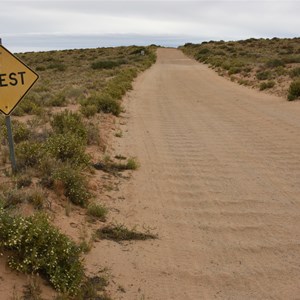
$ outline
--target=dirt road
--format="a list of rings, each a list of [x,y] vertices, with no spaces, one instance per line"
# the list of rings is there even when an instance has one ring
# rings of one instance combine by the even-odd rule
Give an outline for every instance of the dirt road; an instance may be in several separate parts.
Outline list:
[[[132,181],[118,194],[124,196],[116,204],[121,212],[115,214],[117,219],[131,226],[138,224],[151,227],[160,235],[157,241],[136,242],[120,245],[109,241],[95,248],[90,263],[96,263],[100,256],[105,258],[123,291],[116,299],[186,300],[191,299],[300,299],[300,102],[289,103],[285,100],[242,87],[218,76],[212,70],[187,58],[179,51],[172,49],[159,49],[157,63],[138,78],[126,102],[124,133],[115,149],[121,153],[137,156],[142,167],[135,172]]]

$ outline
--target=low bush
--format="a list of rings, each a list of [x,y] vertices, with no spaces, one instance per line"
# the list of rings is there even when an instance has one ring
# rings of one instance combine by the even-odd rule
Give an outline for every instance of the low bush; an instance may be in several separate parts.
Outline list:
[[[271,79],[272,75],[273,74],[269,71],[261,71],[256,73],[256,78],[259,80],[264,80]]]
[[[64,112],[58,113],[54,115],[51,121],[51,125],[53,129],[56,134],[67,134],[71,133],[75,135],[79,139],[84,142],[86,142],[87,138],[87,131],[80,114],[75,112],[75,113],[65,110]]]
[[[85,149],[84,144],[75,134],[69,133],[65,133],[63,134],[59,134],[53,135],[46,141],[45,146],[46,151],[52,156],[56,159],[60,160],[63,162],[67,162],[71,163],[73,167],[77,168],[76,167],[88,165],[90,159],[88,155],[85,153]]]
[[[26,202],[26,198],[24,192],[18,189],[10,189],[0,194],[1,203],[0,210],[1,208],[1,207],[8,208],[16,207],[19,204],[24,203]]]
[[[297,67],[295,68],[290,71],[290,75],[292,78],[299,77],[300,77],[300,67]]]
[[[267,82],[263,82],[260,84],[260,88],[258,89],[262,90],[269,89],[275,86],[275,82],[273,81],[269,81]]]
[[[228,69],[228,74],[231,75],[239,73],[242,71],[242,68],[238,67],[230,67],[229,71]]]
[[[203,48],[198,51],[198,55],[202,55],[211,53],[211,50],[208,48]]]
[[[51,106],[58,107],[66,106],[67,102],[66,96],[62,93],[58,93],[60,94],[55,95],[49,99],[48,104],[47,102],[47,106]]]
[[[32,204],[36,209],[41,209],[43,208],[46,197],[46,196],[43,190],[39,188],[33,188],[35,189],[28,190],[26,193],[26,198],[27,202]]]
[[[87,209],[87,213],[88,215],[96,218],[102,221],[104,221],[106,220],[106,216],[108,212],[107,208],[97,204],[92,203],[92,204],[89,205]]]
[[[87,105],[82,105],[80,109],[80,112],[87,118],[89,118],[93,116],[97,113],[98,109],[97,110],[97,105],[93,104],[85,104]]]
[[[87,102],[91,103],[97,107],[97,112],[111,113],[116,116],[118,116],[121,112],[121,106],[119,101],[112,98],[110,95],[106,94],[100,94],[98,95],[94,95],[90,97],[87,101]]]
[[[90,145],[99,145],[100,143],[100,137],[98,124],[95,124],[95,122],[88,122],[87,124],[86,122],[87,136],[87,144]]]
[[[0,207],[0,248],[11,251],[8,260],[8,265],[12,268],[25,273],[38,273],[45,277],[54,287],[57,291],[68,293],[75,296],[79,291],[82,280],[84,275],[83,266],[80,259],[80,250],[73,241],[66,236],[60,233],[54,226],[50,224],[47,217],[42,214],[37,214],[31,217],[11,216]]]
[[[294,99],[300,98],[300,79],[293,81],[290,85],[288,92],[288,100],[291,101],[296,100]]]
[[[284,61],[283,61],[279,59],[271,59],[267,61],[265,65],[267,66],[265,67],[271,68],[275,68],[280,66],[284,66],[285,65]]]
[[[35,101],[27,98],[20,102],[20,103],[16,108],[13,113],[13,114],[17,116],[21,116],[25,114],[34,114],[39,115],[42,113],[43,109],[43,108],[38,105]]]
[[[53,175],[53,179],[61,181],[64,187],[64,193],[67,198],[73,203],[84,207],[87,206],[89,200],[91,196],[90,192],[88,190],[87,183],[84,176],[80,172],[69,165],[65,164],[56,170]]]
[[[35,142],[29,141],[24,141],[16,145],[16,160],[19,168],[32,167],[38,165],[41,159],[44,155],[44,149],[43,144]]]
[[[17,143],[28,140],[28,139],[30,136],[30,131],[27,126],[23,123],[19,122],[18,120],[14,120],[12,123],[12,129],[14,138],[14,142]],[[7,137],[7,130],[6,126],[3,121],[1,128],[1,132],[4,137]]]

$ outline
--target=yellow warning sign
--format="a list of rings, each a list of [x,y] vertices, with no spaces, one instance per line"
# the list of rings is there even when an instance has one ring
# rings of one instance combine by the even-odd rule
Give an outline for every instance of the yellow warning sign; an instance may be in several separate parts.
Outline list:
[[[39,77],[38,75],[21,61],[4,47],[0,44],[0,109],[5,115],[9,115],[17,105],[22,99],[31,87],[32,87]]]

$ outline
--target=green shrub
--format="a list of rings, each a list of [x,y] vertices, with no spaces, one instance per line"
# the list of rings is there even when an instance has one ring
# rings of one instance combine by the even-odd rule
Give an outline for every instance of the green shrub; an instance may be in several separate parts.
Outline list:
[[[272,73],[269,71],[261,71],[256,73],[256,78],[259,80],[266,80],[271,78],[272,77]]]
[[[97,204],[96,204],[93,203],[89,205],[87,209],[87,213],[88,215],[99,219],[99,220],[104,221],[106,220],[106,216],[108,212],[107,208]]]
[[[67,101],[66,96],[62,93],[60,93],[50,98],[47,104],[48,106],[61,107],[66,105],[67,103]]]
[[[230,75],[240,73],[242,69],[239,67],[230,67],[229,71],[228,69],[228,74]]]
[[[300,77],[300,67],[297,67],[295,68],[290,71],[290,75],[292,78],[296,77]]]
[[[99,95],[93,95],[86,101],[94,104],[97,108],[97,112],[111,113],[116,116],[118,116],[121,112],[121,107],[120,102],[114,99],[110,96],[106,94],[101,94]]]
[[[27,126],[23,123],[15,121],[13,123],[13,129],[14,141],[17,143],[24,141],[29,139],[30,135],[30,131]]]
[[[20,103],[14,111],[13,113],[14,115],[18,115],[20,116],[26,114],[35,114],[39,115],[41,113],[43,109],[35,102],[37,100],[27,99],[27,98],[20,102]]]
[[[16,145],[16,159],[18,166],[22,168],[25,167],[31,167],[36,166],[44,155],[44,149],[43,144],[35,142],[30,141],[24,141]]]
[[[87,138],[87,131],[84,124],[83,125],[82,119],[80,114],[75,112],[75,113],[65,110],[65,111],[54,115],[52,120],[51,121],[51,125],[53,129],[56,134],[67,134],[71,133],[75,135],[77,137],[84,142],[86,142]]]
[[[34,208],[38,209],[42,209],[43,208],[46,197],[46,196],[42,189],[38,188],[33,188],[35,189],[28,190],[26,194],[26,198],[27,202],[31,203],[34,207]]]
[[[54,227],[49,223],[48,219],[45,215],[39,214],[26,218],[19,216],[14,217],[9,215],[2,209],[0,209],[0,248],[10,250],[10,255],[8,259],[8,265],[12,268],[25,273],[38,273],[45,277],[49,280],[56,290],[60,292],[65,292],[74,295],[78,293],[83,277],[84,273],[82,264],[80,260],[80,250],[73,241],[66,236],[62,234]]]
[[[137,76],[137,70],[132,68],[130,69],[126,69],[119,73],[119,74],[109,81],[106,87],[103,92],[103,94],[106,94],[113,98],[113,99],[120,100],[125,93],[129,90],[133,88],[131,83],[133,79]]]
[[[139,168],[139,164],[135,158],[129,158],[125,166],[126,169],[129,170],[135,170]]]
[[[17,206],[17,205],[25,202],[26,200],[26,198],[24,193],[22,190],[14,189],[10,189],[7,191],[3,192],[3,193],[1,196],[1,203],[2,201],[0,208],[1,210],[1,207],[9,208]]]
[[[298,80],[296,80],[291,83],[288,91],[288,100],[291,101],[296,99],[300,97],[300,79]]]
[[[282,60],[278,59],[270,59],[270,60],[266,62],[266,66],[269,68],[275,68],[280,66],[284,66],[285,64]]]
[[[88,205],[88,200],[91,196],[88,190],[87,185],[85,178],[81,175],[79,171],[66,164],[56,170],[53,176],[54,179],[59,180],[63,183],[65,191],[65,196],[73,203],[77,205],[84,206]]]
[[[99,145],[100,143],[99,127],[98,126],[95,122],[90,122],[86,124],[87,134],[87,144],[90,145]]]
[[[69,162],[75,167],[89,164],[89,156],[85,153],[85,149],[84,144],[75,134],[69,133],[64,134],[57,134],[50,137],[46,142],[45,147],[47,151],[51,155],[55,158],[64,162]]]
[[[19,122],[18,120],[14,120],[12,123],[12,130],[15,144],[16,143],[20,143],[20,142],[28,140],[30,136],[30,131],[27,126],[23,123]],[[7,129],[4,123],[3,123],[1,127],[1,129],[3,136],[7,138]]]
[[[210,53],[212,51],[208,48],[203,48],[198,51],[198,55],[202,55]]]
[[[97,106],[94,104],[85,104],[87,105],[82,105],[80,109],[80,111],[84,116],[88,118],[94,116],[97,112]]]
[[[273,81],[269,81],[267,82],[262,82],[260,85],[260,90],[270,89],[271,88],[275,86],[275,82]]]

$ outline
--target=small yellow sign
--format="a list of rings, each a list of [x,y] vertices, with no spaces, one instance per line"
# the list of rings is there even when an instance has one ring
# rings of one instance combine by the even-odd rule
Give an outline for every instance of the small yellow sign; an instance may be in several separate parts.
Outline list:
[[[10,115],[13,110],[22,99],[31,87],[32,87],[39,77],[38,75],[4,47],[0,44],[0,110],[6,115]]]

